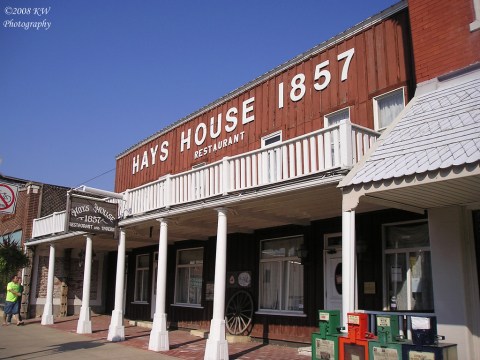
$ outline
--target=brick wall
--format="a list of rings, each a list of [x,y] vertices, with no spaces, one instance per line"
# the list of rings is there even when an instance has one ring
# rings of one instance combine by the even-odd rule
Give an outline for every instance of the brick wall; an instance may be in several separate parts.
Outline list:
[[[409,10],[415,63],[416,81],[418,83],[435,78],[441,75],[467,66],[480,61],[480,30],[470,32],[470,25],[474,20],[474,13],[473,0],[409,0]]]
[[[25,211],[26,198],[25,193],[26,195],[25,187],[18,192],[15,213],[11,214],[0,215],[0,235],[8,234],[22,229],[23,221],[23,215]]]
[[[47,293],[48,275],[49,256],[39,256],[38,271],[38,281],[36,291],[36,297],[45,298]],[[59,298],[61,294],[61,287],[62,281],[66,280],[67,273],[65,270],[64,264],[65,258],[63,257],[55,257],[54,280],[54,289],[53,298]]]
[[[22,242],[32,237],[33,220],[39,216],[39,207],[40,203],[42,186],[37,184],[31,184],[27,184],[25,192],[25,205],[23,217],[23,222],[22,226],[23,230]]]
[[[46,216],[51,214],[54,212],[66,211],[67,192],[70,188],[56,186],[52,185],[44,184],[43,186],[42,203],[40,211],[40,217]]]
[[[68,257],[56,257],[55,260],[54,283],[54,289],[53,298],[60,298],[61,294],[61,286],[63,281],[67,282],[68,290],[68,299],[82,298],[83,292],[83,280],[84,268],[79,266],[79,259],[77,258],[68,259]],[[45,298],[47,293],[49,256],[40,256],[38,269],[39,273],[37,286],[35,292],[37,298]],[[99,260],[94,260],[92,264],[91,275],[91,283],[90,300],[97,300],[97,290],[99,278]]]
[[[8,234],[22,229],[22,242],[31,238],[32,234],[34,219],[48,215],[52,213],[66,210],[66,195],[69,188],[56,186],[52,185],[35,183],[26,181],[22,182],[7,181],[20,187],[18,192],[15,213],[11,214],[0,215],[0,235]]]

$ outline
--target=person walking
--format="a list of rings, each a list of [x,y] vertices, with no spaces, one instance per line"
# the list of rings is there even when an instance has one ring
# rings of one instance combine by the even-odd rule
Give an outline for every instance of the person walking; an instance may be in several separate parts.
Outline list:
[[[18,311],[17,312],[18,320],[20,324],[18,325],[23,325],[24,323],[21,314],[22,295],[23,293],[23,286],[20,282],[20,280],[19,278],[18,284],[19,290],[17,291],[21,294],[18,296],[17,297],[17,307]],[[7,316],[7,321],[10,325],[11,323],[12,317],[12,313]]]
[[[7,285],[7,291],[5,304],[4,311],[4,320],[3,325],[8,325],[7,317],[11,319],[12,316],[15,316],[17,325],[23,325],[23,321],[21,319],[19,312],[19,303],[16,299],[21,298],[21,286],[19,283],[19,277],[15,274]]]

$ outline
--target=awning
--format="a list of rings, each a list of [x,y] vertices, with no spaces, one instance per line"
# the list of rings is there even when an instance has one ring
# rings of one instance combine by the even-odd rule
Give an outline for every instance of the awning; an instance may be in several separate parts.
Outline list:
[[[455,205],[480,206],[480,63],[467,68],[418,85],[415,97],[384,132],[375,145],[362,161],[357,164],[339,184],[344,194],[343,204],[344,211],[356,208],[360,199],[391,207],[420,212],[430,208]]]

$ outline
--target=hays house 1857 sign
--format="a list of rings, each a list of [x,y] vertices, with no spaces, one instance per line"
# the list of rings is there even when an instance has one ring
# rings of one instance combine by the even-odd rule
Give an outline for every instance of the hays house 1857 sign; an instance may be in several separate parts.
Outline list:
[[[70,199],[70,205],[68,211],[68,229],[71,231],[81,231],[95,233],[109,233],[114,234],[117,223],[118,205],[116,204],[106,202],[99,199],[71,196]]]

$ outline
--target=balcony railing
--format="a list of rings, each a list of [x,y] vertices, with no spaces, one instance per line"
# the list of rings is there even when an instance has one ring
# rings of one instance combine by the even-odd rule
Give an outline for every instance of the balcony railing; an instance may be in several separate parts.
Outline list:
[[[153,182],[125,191],[120,213],[124,215],[137,215],[163,208],[224,195],[232,192],[251,189],[338,169],[349,169],[362,158],[380,134],[372,130],[345,121],[337,125],[319,130],[281,143],[231,157],[226,157],[217,162],[174,175],[167,175]],[[59,228],[53,228],[51,221],[47,217],[34,220],[34,228],[33,237],[43,236],[48,234],[57,232]]]
[[[52,234],[64,232],[65,228],[66,214],[66,210],[61,212],[55,212],[47,216],[40,218],[34,219],[33,224],[32,237],[34,238]]]

